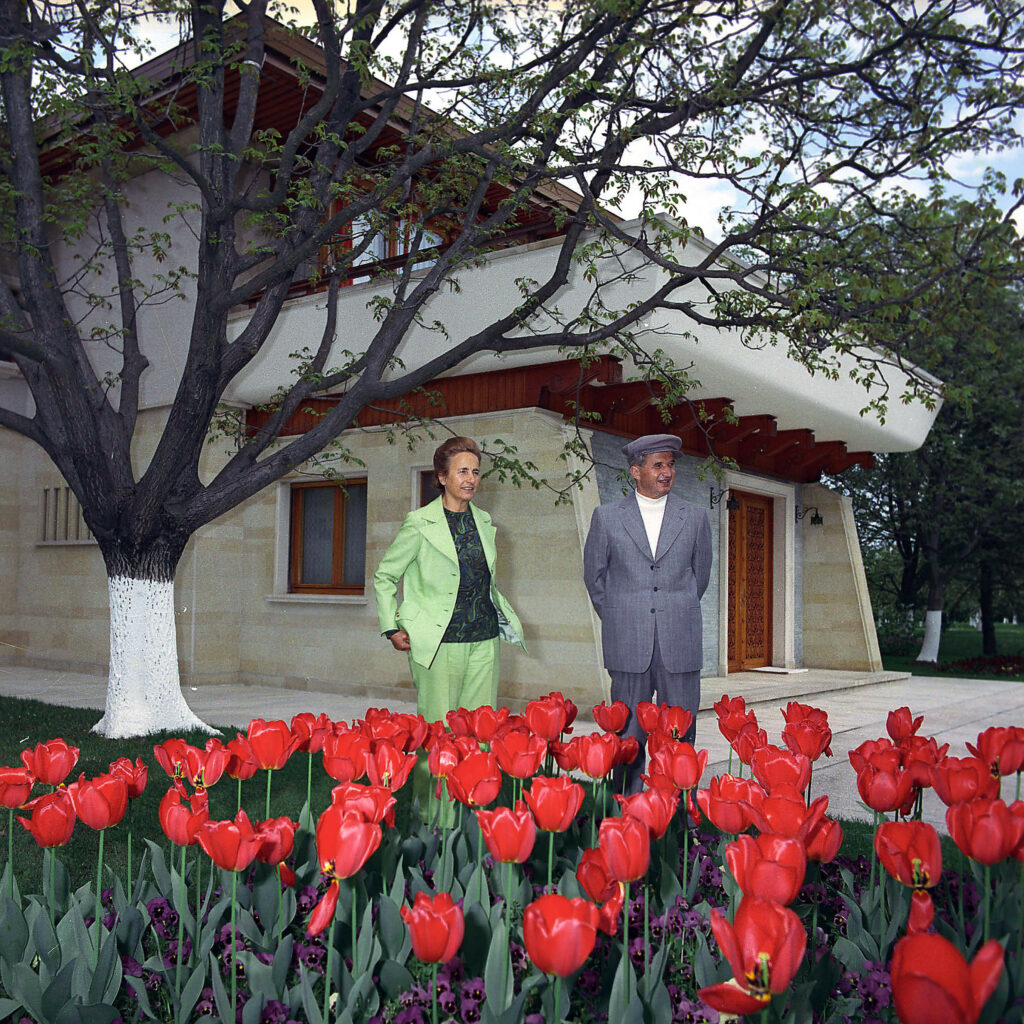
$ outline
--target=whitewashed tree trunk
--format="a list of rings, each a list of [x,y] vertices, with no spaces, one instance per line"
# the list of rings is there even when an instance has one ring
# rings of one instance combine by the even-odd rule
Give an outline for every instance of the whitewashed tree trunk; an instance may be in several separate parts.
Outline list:
[[[928,610],[925,617],[925,634],[921,650],[915,660],[921,662],[936,662],[938,658],[942,624],[942,610]]]
[[[202,729],[207,732],[214,731],[197,717],[187,705],[180,688],[172,583],[118,576],[109,578],[110,620],[110,669],[104,717],[91,730],[108,738],[124,738],[168,730]]]

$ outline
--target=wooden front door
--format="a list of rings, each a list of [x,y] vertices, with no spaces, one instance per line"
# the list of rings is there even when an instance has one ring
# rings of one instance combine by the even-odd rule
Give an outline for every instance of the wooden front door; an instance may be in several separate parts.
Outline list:
[[[731,673],[772,664],[772,576],[773,500],[769,497],[733,490],[730,494],[739,501],[739,507],[729,510],[728,618],[728,669]]]

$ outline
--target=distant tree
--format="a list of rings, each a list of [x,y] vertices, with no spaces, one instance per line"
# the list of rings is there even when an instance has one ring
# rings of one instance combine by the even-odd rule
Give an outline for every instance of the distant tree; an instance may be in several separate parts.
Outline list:
[[[118,0],[98,6],[73,2],[0,0],[0,240],[0,356],[16,363],[31,399],[0,408],[0,424],[38,443],[72,487],[104,558],[110,589],[113,647],[106,714],[96,728],[110,737],[193,723],[178,686],[172,598],[175,567],[194,532],[323,450],[367,404],[404,394],[480,351],[509,352],[559,345],[581,354],[614,342],[639,352],[643,319],[659,309],[676,309],[694,322],[744,330],[753,344],[781,343],[818,372],[835,373],[840,352],[856,351],[874,403],[883,403],[886,368],[905,359],[902,339],[869,350],[858,331],[891,311],[927,308],[931,286],[958,266],[885,265],[865,246],[852,264],[842,249],[857,210],[909,174],[940,180],[954,154],[1020,145],[1022,10],[1013,0],[914,0],[744,4],[682,0],[354,0],[342,5],[312,0],[313,24],[294,27],[302,98],[284,129],[257,119],[281,82],[268,56],[279,33],[266,0],[230,8],[221,0]],[[282,381],[274,414],[208,479],[199,463],[226,389],[268,345],[289,290],[326,247],[335,249],[324,267],[324,321],[298,373]],[[561,233],[560,250],[541,280],[521,280],[519,299],[471,337],[433,319],[430,300],[494,246],[510,243],[540,195]],[[336,314],[339,286],[397,222],[410,225],[409,247],[431,265],[387,264],[392,294],[378,303],[374,335],[351,339]],[[684,214],[687,182],[725,183],[739,198],[708,249],[685,245],[697,230],[653,213]],[[178,387],[155,451],[140,468],[132,460],[141,393],[155,371],[175,373]],[[602,271],[626,251],[660,270],[656,286],[624,310],[602,300]],[[188,40],[147,76],[131,73],[155,27],[180,24]],[[145,174],[176,183],[179,198],[148,221],[132,203],[133,183]],[[278,444],[281,428],[311,395],[344,392],[332,410],[303,436]],[[187,296],[179,336],[163,347],[146,343],[146,323],[155,304]],[[395,351],[415,326],[447,339],[439,353],[413,366],[398,366]],[[632,234],[601,210],[632,187],[645,196],[641,228]],[[559,311],[559,298],[578,267],[595,285],[586,309]],[[967,224],[961,241],[967,258],[993,225]],[[250,307],[238,337],[229,334],[229,314]]]

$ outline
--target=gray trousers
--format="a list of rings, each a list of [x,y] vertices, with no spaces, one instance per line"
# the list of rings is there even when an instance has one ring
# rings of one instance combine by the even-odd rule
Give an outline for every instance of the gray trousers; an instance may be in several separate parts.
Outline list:
[[[656,633],[651,664],[645,672],[637,673],[611,671],[611,701],[622,700],[630,709],[630,715],[622,736],[635,736],[641,749],[634,763],[617,767],[613,776],[614,792],[636,793],[644,787],[641,777],[646,767],[646,737],[636,717],[635,710],[637,703],[644,701],[654,701],[657,693],[657,702],[687,708],[693,716],[693,723],[683,739],[692,744],[695,739],[695,724],[700,698],[700,670],[680,673],[670,673],[663,664]]]

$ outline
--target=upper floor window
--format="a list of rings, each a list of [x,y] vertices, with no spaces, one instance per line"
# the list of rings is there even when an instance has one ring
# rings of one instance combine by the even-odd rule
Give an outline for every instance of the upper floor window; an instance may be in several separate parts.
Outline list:
[[[365,590],[367,502],[366,478],[334,482],[307,482],[291,484],[289,591],[295,593],[362,594]]]

